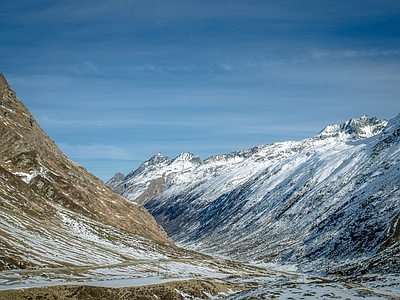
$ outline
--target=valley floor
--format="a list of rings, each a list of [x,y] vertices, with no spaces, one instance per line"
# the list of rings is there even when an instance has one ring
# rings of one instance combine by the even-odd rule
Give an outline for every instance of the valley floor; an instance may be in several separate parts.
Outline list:
[[[252,265],[238,263],[226,260],[213,259],[207,260],[186,259],[132,260],[120,264],[94,267],[93,266],[70,268],[19,270],[15,272],[0,272],[0,300],[17,299],[359,299],[364,298],[371,299],[400,299],[400,275],[367,275],[349,278],[323,278],[281,270],[274,270]]]

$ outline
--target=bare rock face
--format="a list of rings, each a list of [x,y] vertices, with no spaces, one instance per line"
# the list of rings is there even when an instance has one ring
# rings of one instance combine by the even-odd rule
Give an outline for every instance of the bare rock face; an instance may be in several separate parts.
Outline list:
[[[0,267],[20,263],[27,263],[26,259],[22,258],[16,243],[10,243],[10,239],[17,231],[15,223],[26,224],[28,218],[38,225],[38,231],[59,227],[62,231],[65,226],[65,214],[78,216],[117,230],[162,244],[173,246],[172,242],[166,234],[144,207],[128,201],[113,192],[102,181],[91,174],[87,170],[68,159],[60,150],[51,138],[45,133],[26,107],[17,97],[2,74],[0,74],[0,213]],[[36,264],[31,258],[29,264]],[[19,219],[24,218],[24,222]]]

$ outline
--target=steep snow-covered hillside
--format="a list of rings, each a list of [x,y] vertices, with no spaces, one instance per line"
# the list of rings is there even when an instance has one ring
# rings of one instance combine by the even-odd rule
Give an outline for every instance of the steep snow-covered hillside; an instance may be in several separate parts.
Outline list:
[[[174,160],[158,154],[124,178],[113,178],[108,184],[126,198],[143,203],[174,240],[180,244],[203,252],[219,254],[246,261],[252,260],[300,265],[304,269],[314,271],[324,269],[334,273],[340,270],[347,272],[361,272],[374,270],[380,272],[399,271],[400,167],[400,115],[388,122],[366,116],[337,125],[328,126],[314,137],[298,142],[292,141],[261,146],[232,153],[212,157],[202,161],[195,155],[183,153]]]

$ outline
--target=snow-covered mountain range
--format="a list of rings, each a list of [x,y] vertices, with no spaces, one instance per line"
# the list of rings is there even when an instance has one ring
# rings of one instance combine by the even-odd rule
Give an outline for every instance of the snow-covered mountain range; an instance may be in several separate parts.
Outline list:
[[[159,153],[126,176],[119,173],[106,184],[129,200],[143,203],[177,244],[203,252],[222,255],[245,261],[258,261],[300,265],[304,270],[349,273],[371,271],[386,272],[399,271],[400,238],[400,115],[388,121],[364,116],[341,124],[328,126],[317,135],[306,140],[275,143],[211,157],[203,161],[196,155],[183,153],[173,160]]]

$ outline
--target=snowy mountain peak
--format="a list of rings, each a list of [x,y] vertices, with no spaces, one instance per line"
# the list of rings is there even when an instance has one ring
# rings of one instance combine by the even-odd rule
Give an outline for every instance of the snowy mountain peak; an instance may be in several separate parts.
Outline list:
[[[168,157],[162,154],[162,153],[158,153],[152,157],[148,160],[143,163],[135,170],[131,172],[126,176],[125,180],[127,180],[132,177],[142,173],[150,169],[161,169],[161,168],[166,166],[171,163],[172,160]]]
[[[341,131],[351,135],[357,138],[368,138],[373,136],[382,131],[382,130],[387,124],[387,120],[379,120],[375,117],[364,116],[357,119],[351,119],[340,126]]]
[[[319,137],[324,138],[334,137],[338,136],[342,133],[348,135],[353,139],[359,139],[368,138],[380,133],[387,124],[387,120],[380,120],[375,117],[370,117],[365,115],[360,118],[351,119],[341,124],[330,125],[324,128],[318,135]]]
[[[160,165],[169,164],[171,161],[172,160],[168,157],[159,152],[155,155],[149,160],[147,161],[149,165]]]
[[[389,120],[389,123],[388,121],[387,125],[383,131],[385,133],[387,133],[394,130],[395,132],[399,127],[400,129],[400,113],[394,118]]]
[[[173,159],[172,163],[184,162],[188,162],[197,165],[201,164],[202,162],[199,156],[191,153],[186,152],[182,152],[181,154],[174,159]]]

